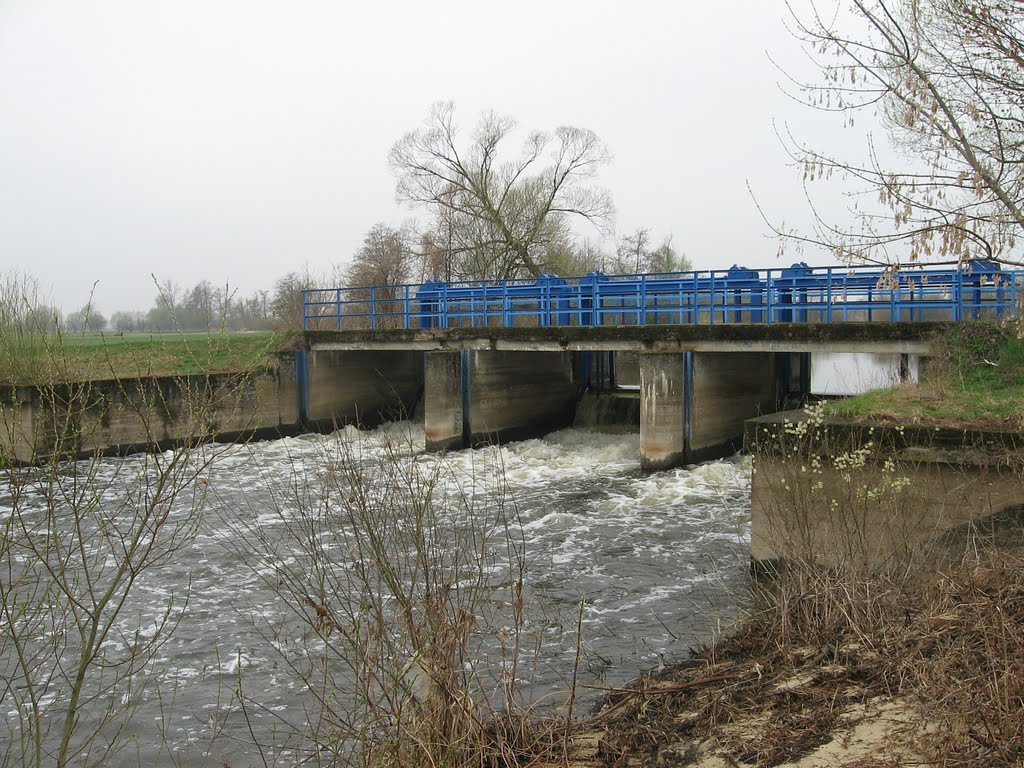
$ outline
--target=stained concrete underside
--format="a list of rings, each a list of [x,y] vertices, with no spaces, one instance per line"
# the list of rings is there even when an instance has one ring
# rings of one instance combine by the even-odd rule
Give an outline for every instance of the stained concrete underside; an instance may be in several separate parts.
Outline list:
[[[933,340],[950,325],[938,322],[791,323],[771,324],[605,326],[454,328],[311,331],[306,333],[307,342],[313,350],[406,350],[429,351],[452,349],[507,351],[640,351],[670,354],[684,352],[859,352],[931,354]]]

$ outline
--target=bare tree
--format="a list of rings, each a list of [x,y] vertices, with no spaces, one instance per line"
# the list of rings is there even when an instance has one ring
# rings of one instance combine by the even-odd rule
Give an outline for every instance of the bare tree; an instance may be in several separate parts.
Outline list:
[[[365,237],[362,245],[344,272],[345,283],[349,286],[393,286],[407,283],[411,277],[414,256],[411,232],[406,228],[398,228],[379,222],[370,228]]]
[[[635,231],[620,238],[615,255],[609,265],[612,272],[622,274],[634,273],[669,272],[685,271],[693,268],[690,260],[683,254],[679,254],[672,244],[671,235],[665,237],[659,246],[653,248],[650,228],[637,228]]]
[[[179,308],[182,291],[179,285],[170,280],[166,280],[158,283],[154,275],[152,277],[157,289],[157,294],[153,307],[147,312],[147,322],[152,330],[168,332],[176,330],[177,326],[176,316]]]
[[[634,232],[621,237],[617,246],[615,258],[613,265],[613,272],[622,274],[647,272],[650,253],[650,230],[646,228],[637,228]]]
[[[808,182],[842,178],[853,184],[855,224],[845,228],[828,223],[817,213],[813,232],[776,231],[781,237],[823,245],[843,259],[882,261],[945,259],[959,261],[979,256],[1022,262],[1016,241],[1024,224],[1024,9],[1016,0],[853,0],[849,14],[830,3],[814,3],[807,15],[793,11],[794,31],[820,69],[816,82],[797,82],[799,97],[813,108],[841,113],[852,126],[856,113],[878,114],[897,159],[883,159],[883,152],[868,137],[868,160],[860,163],[824,152],[788,137],[784,140]]]
[[[270,302],[270,308],[273,326],[280,328],[303,328],[303,312],[302,289],[316,287],[309,282],[309,275],[296,272],[290,272],[275,282]]]
[[[461,146],[452,102],[436,103],[422,127],[406,135],[392,147],[388,161],[396,175],[398,200],[429,209],[435,217],[436,243],[444,243],[454,277],[507,278],[522,274],[539,275],[545,271],[547,250],[562,220],[579,217],[602,229],[610,223],[614,210],[609,193],[589,183],[612,158],[604,143],[590,130],[563,125],[551,132],[531,131],[518,159],[502,161],[499,156],[500,144],[517,127],[514,119],[491,112],[483,114],[468,144]]]
[[[107,318],[89,303],[77,310],[65,315],[63,323],[65,330],[73,332],[98,331],[103,330],[107,324]]]
[[[37,280],[30,275],[11,269],[0,276],[0,380],[12,383],[33,380],[40,370],[44,369],[48,361],[46,351],[48,346],[58,334],[62,320],[61,310],[46,303]]]
[[[111,316],[110,324],[115,331],[120,333],[131,332],[136,332],[144,330],[148,327],[147,314],[137,310],[124,310],[115,312]]]
[[[349,327],[369,325],[371,310],[374,315],[373,323],[379,327],[396,327],[401,324],[403,291],[399,286],[409,283],[412,278],[416,256],[413,247],[413,234],[408,227],[396,228],[379,221],[368,231],[361,246],[350,263],[342,272],[344,284],[352,289],[346,295],[347,300],[359,302],[347,306],[348,311],[355,314],[354,322],[348,322]]]

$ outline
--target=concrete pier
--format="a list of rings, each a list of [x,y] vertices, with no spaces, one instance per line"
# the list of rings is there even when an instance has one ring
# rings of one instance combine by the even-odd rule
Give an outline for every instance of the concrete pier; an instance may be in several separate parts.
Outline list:
[[[744,420],[776,411],[779,397],[778,354],[767,352],[704,353],[695,352],[679,354],[640,354],[641,398],[641,466],[648,470],[658,470],[716,458],[732,453],[741,446]]]
[[[686,439],[687,421],[690,411],[688,405],[688,359],[686,354],[641,354],[640,359],[641,406],[640,443],[642,469],[654,471],[687,463],[687,443]]]
[[[463,381],[464,372],[463,361],[465,353],[460,350],[426,352],[424,363],[424,425],[427,451],[437,451],[462,447],[466,444]]]

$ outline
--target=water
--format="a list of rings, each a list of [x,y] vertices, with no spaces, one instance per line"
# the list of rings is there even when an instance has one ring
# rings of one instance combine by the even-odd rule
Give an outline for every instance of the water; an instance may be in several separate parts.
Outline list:
[[[325,652],[295,609],[297,603],[318,601],[318,572],[294,534],[315,516],[303,515],[325,493],[348,494],[343,466],[398,466],[402,478],[430,478],[439,496],[460,499],[486,518],[502,506],[515,544],[524,552],[527,608],[523,624],[529,652],[518,673],[526,701],[558,703],[573,672],[577,651],[576,621],[583,618],[578,680],[584,704],[595,702],[602,690],[626,683],[642,671],[685,656],[690,647],[709,640],[721,620],[729,620],[746,579],[749,551],[749,467],[739,458],[654,474],[640,472],[638,437],[569,430],[503,447],[453,452],[443,457],[424,453],[422,428],[405,422],[363,434],[350,427],[330,437],[304,436],[241,446],[208,446],[213,463],[196,478],[179,504],[185,509],[195,491],[205,499],[205,517],[193,543],[167,564],[142,576],[122,623],[126,638],[138,627],[149,633],[174,597],[177,628],[146,669],[163,680],[139,696],[140,709],[132,731],[140,747],[121,759],[124,764],[186,762],[249,764],[258,758],[251,735],[278,745],[265,751],[283,765],[296,760],[287,732],[308,722],[316,706],[301,682]],[[309,534],[326,555],[319,565],[331,569],[353,545],[352,531],[336,521]],[[507,585],[501,584],[502,540],[492,529],[484,545],[491,556],[484,579],[495,579],[492,619],[507,620]],[[474,632],[482,667],[502,666],[494,636]],[[472,543],[481,532],[455,513],[438,526]],[[129,462],[103,462],[101,473],[131,475]],[[332,577],[346,580],[353,571],[337,567]],[[375,495],[393,492],[377,486]]]

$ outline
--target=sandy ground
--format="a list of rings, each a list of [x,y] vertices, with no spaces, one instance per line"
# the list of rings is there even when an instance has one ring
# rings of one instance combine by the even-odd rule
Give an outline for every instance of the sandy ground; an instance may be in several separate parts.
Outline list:
[[[924,728],[923,720],[908,703],[879,698],[851,707],[840,714],[824,742],[796,760],[770,763],[779,768],[875,768],[929,764],[912,747]],[[761,735],[780,727],[761,712],[748,717],[741,717],[704,738],[665,743],[646,755],[616,754],[603,732],[595,731],[579,735],[574,741],[577,751],[572,765],[581,768],[596,766],[673,768],[678,765],[696,768],[733,768],[766,764],[756,753],[737,756],[736,744],[756,743]]]

